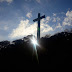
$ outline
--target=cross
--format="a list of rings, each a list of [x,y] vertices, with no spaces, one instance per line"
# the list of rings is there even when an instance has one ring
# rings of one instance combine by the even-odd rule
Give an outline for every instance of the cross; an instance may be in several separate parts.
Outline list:
[[[40,38],[40,20],[46,17],[45,16],[45,15],[40,17],[40,13],[38,13],[38,18],[37,18],[33,20],[34,22],[38,21],[37,33],[37,40],[41,39]]]

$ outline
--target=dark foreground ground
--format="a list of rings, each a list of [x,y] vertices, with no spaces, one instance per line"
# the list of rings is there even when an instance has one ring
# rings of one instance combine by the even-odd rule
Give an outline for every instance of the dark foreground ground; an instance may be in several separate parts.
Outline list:
[[[8,42],[10,41],[4,41],[0,42],[0,61],[1,59],[0,63],[12,65],[19,65],[20,67],[20,64],[25,65],[25,64],[28,65],[26,64],[33,65],[31,64],[44,65],[42,66],[46,65],[49,66],[53,66],[57,65],[55,66],[61,66],[59,65],[66,67],[64,66],[69,66],[67,65],[71,64],[71,60],[72,54],[71,56],[72,42],[72,33],[65,32],[61,32],[61,33],[56,34],[52,36],[49,38],[45,37],[40,39],[39,46],[40,44],[39,48],[37,45],[37,51],[38,57],[36,54],[34,50],[34,47],[30,41],[27,37],[25,37],[22,39],[17,40],[13,41],[13,43]]]

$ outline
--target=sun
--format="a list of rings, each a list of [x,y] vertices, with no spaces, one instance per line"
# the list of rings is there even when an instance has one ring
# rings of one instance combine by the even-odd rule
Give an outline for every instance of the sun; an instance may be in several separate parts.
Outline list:
[[[32,44],[37,45],[38,45],[37,41],[34,36],[33,36],[31,40],[32,42]]]

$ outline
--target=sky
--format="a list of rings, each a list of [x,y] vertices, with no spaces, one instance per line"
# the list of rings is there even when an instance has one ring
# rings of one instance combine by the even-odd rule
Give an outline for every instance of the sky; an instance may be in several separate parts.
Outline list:
[[[36,36],[37,34],[37,22],[33,22],[33,18],[34,19],[38,17],[38,13],[42,14],[41,15],[41,16],[45,15],[47,17],[41,20],[41,37],[46,36],[44,35],[50,34],[52,35],[56,33],[64,31],[66,29],[71,29],[72,27],[72,0],[0,0],[0,41],[7,40],[13,40],[25,37],[25,36],[30,35],[32,34]]]

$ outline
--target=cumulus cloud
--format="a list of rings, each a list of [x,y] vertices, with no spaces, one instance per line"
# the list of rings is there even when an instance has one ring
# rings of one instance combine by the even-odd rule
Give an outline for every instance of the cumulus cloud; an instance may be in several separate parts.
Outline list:
[[[48,15],[46,18],[46,23],[48,23],[51,19]]]
[[[72,17],[72,11],[67,11],[66,16],[71,17]]]
[[[72,11],[67,11],[66,16],[64,19],[63,23],[63,27],[64,26],[68,25],[66,26],[72,26]]]
[[[25,15],[29,18],[33,17],[32,16],[32,12],[29,12]]]
[[[54,29],[47,24],[41,24],[41,33],[46,33],[50,31],[54,31],[52,30]]]
[[[50,31],[53,31],[53,28],[48,25],[49,21],[50,21],[50,17],[48,16],[47,15],[46,19],[42,19],[41,24],[41,33],[46,33]]]
[[[0,0],[0,2],[5,2],[12,3],[14,1],[12,0]]]
[[[17,38],[22,37],[33,34],[34,35],[36,36],[37,32],[37,23],[36,22],[32,24],[30,24],[28,19],[24,20],[21,20],[20,23],[16,29],[13,29],[12,33],[10,34],[9,35],[10,38]],[[46,22],[47,20],[47,23],[49,19],[47,17],[46,19],[42,19],[41,24],[41,34],[42,32],[41,36],[43,33],[48,33],[49,31],[53,31],[53,28],[49,26]]]
[[[59,22],[61,19],[58,17],[53,17],[52,23],[53,22]]]
[[[60,28],[62,28],[61,24],[59,22],[58,24],[55,28],[55,29]]]
[[[58,17],[56,18],[58,22],[59,21],[62,20]]]
[[[41,24],[44,23],[46,24],[49,23],[50,19],[51,20],[50,16],[45,17],[47,18],[41,20]]]

